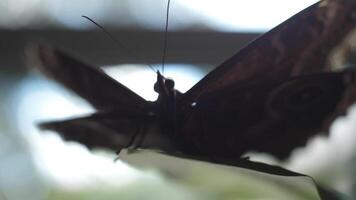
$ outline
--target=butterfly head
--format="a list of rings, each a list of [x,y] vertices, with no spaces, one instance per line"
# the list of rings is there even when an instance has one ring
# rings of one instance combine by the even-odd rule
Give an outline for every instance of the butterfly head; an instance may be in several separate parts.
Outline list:
[[[165,97],[172,96],[175,90],[174,86],[175,84],[173,80],[168,78],[165,78],[158,70],[157,73],[157,81],[154,86],[154,90],[161,96],[163,95]]]

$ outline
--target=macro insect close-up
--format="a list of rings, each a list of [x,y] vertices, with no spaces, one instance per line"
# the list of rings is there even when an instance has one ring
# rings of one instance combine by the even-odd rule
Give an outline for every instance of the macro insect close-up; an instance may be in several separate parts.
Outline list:
[[[164,67],[170,63],[169,56],[173,52],[171,43],[177,44],[170,29],[170,20],[177,16],[172,14],[175,10],[171,6],[175,4],[173,0],[166,2],[162,39],[160,44],[162,60],[155,63],[143,61],[155,72],[155,84],[150,87],[159,95],[155,101],[147,100],[107,74],[105,70],[68,53],[66,45],[48,42],[41,38],[27,48],[26,55],[35,69],[50,79],[57,82],[90,104],[94,111],[84,115],[64,118],[57,117],[53,120],[42,119],[36,122],[40,129],[53,131],[59,134],[64,140],[77,142],[91,149],[104,149],[119,153],[117,161],[134,158],[139,154],[157,157],[147,162],[154,166],[163,161],[171,159],[169,166],[174,166],[178,163],[195,162],[209,166],[231,167],[235,169],[250,170],[255,173],[260,173],[275,177],[302,177],[310,179],[318,199],[341,199],[340,194],[324,188],[314,176],[302,170],[289,169],[287,162],[292,163],[297,151],[304,148],[308,149],[316,137],[329,138],[333,122],[341,117],[345,117],[356,100],[356,70],[353,60],[353,47],[352,42],[354,37],[356,1],[350,0],[325,0],[316,2],[307,7],[239,49],[237,48],[226,58],[189,89],[183,92],[176,89],[174,80],[166,76]],[[80,19],[94,26],[112,45],[122,49],[133,59],[145,57],[132,48],[127,48],[119,38],[89,15]],[[168,169],[168,175],[184,177],[176,166]],[[354,182],[349,182],[345,190],[348,195],[354,194]],[[266,155],[273,161],[258,160],[258,154]],[[347,162],[353,163],[356,154],[349,153],[351,160]],[[288,199],[302,199],[307,197],[293,197],[289,192]],[[72,46],[79,46],[80,42],[70,41]],[[272,196],[263,196],[268,199],[281,198]],[[300,161],[302,166],[307,166],[306,161]],[[337,149],[329,146],[333,151],[336,156]],[[318,163],[314,157],[311,163]],[[95,43],[95,38],[91,38],[91,43]],[[135,80],[137,84],[142,80]],[[158,63],[159,67],[153,67]]]

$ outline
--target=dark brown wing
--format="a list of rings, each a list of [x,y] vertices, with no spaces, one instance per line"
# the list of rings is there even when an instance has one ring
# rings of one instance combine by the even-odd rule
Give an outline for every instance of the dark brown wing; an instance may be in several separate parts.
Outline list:
[[[96,113],[90,116],[60,121],[49,122],[41,123],[40,126],[41,129],[57,131],[65,140],[78,142],[90,148],[103,148],[115,151],[117,151],[123,148],[130,146],[136,136],[142,131],[144,120],[143,116],[130,110],[119,110],[121,111],[102,112]]]
[[[325,71],[331,71],[326,64],[327,57],[330,52],[345,36],[354,26],[353,14],[355,10],[355,1],[339,0],[324,0],[307,8],[289,19],[254,41],[221,65],[211,72],[182,96],[181,101],[185,103],[189,103],[196,102],[225,87],[238,84],[243,80],[282,79],[294,75],[294,76]]]
[[[157,116],[147,113],[130,109],[122,109],[103,112],[98,112],[89,116],[66,120],[40,123],[40,129],[51,130],[58,132],[65,140],[78,142],[90,148],[103,148],[115,151],[118,151],[124,148],[134,149],[138,148],[155,149],[168,152],[177,152],[176,145],[170,139],[165,132],[162,132]]]
[[[307,75],[285,79],[250,81],[242,83],[238,86],[226,88],[204,100],[197,103],[190,112],[187,119],[182,128],[180,137],[184,139],[188,147],[194,147],[196,153],[217,158],[237,158],[247,151],[257,151],[269,153],[279,158],[286,158],[295,147],[304,145],[309,138],[319,132],[327,129],[332,121],[349,106],[356,101],[356,88],[355,71],[338,72]]]
[[[38,46],[38,55],[42,65],[38,66],[41,71],[49,77],[57,81],[86,100],[97,109],[102,110],[106,110],[125,107],[136,108],[134,109],[142,108],[146,102],[143,98],[139,96],[106,74],[100,69],[81,62],[60,51],[47,46]]]

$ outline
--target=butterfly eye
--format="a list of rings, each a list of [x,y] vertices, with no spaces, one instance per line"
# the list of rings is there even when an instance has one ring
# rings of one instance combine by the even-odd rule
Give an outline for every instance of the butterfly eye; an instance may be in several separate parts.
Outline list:
[[[172,79],[165,79],[164,82],[164,87],[168,89],[169,90],[173,90],[174,88],[175,83],[174,82]],[[154,85],[154,91],[158,93],[160,92],[160,90],[158,82],[157,81]]]
[[[328,89],[328,84],[324,82],[303,80],[294,80],[281,84],[272,90],[267,102],[267,109],[272,113],[280,115],[283,114],[283,115],[288,114],[287,115],[300,113],[301,114],[307,112],[312,112],[322,108],[325,102],[328,101],[328,94],[327,87]]]
[[[174,89],[174,85],[175,85],[174,81],[171,79],[166,79],[165,82],[166,87],[170,90]]]

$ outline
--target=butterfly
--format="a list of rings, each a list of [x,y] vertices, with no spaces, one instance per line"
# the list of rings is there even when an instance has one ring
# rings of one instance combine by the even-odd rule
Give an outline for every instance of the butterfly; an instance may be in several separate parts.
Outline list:
[[[156,101],[147,101],[103,72],[101,69],[77,60],[60,50],[44,45],[39,45],[37,50],[39,59],[43,63],[37,67],[49,77],[57,81],[90,103],[97,110],[93,114],[83,117],[43,123],[39,127],[59,132],[65,139],[79,142],[90,148],[104,148],[119,150],[124,148],[135,149],[153,149],[174,155],[185,155],[196,158],[208,158],[212,160],[233,160],[241,158],[248,151],[265,152],[281,159],[287,158],[294,149],[304,145],[312,137],[321,132],[327,132],[332,121],[340,115],[344,114],[346,110],[356,99],[356,79],[354,70],[334,70],[328,63],[329,56],[333,50],[354,28],[355,19],[353,15],[356,3],[345,0],[325,0],[312,5],[256,39],[212,71],[184,94],[174,89],[174,81],[157,72],[157,81],[153,88],[159,95]]]

